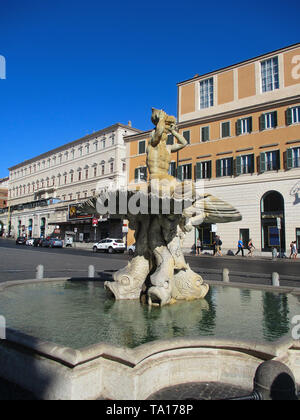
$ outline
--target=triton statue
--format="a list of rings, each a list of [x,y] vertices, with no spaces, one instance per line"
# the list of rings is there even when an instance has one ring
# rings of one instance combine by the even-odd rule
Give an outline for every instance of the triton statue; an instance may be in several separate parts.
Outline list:
[[[179,181],[168,173],[171,160],[171,153],[183,149],[187,144],[186,139],[176,131],[176,118],[168,115],[162,110],[152,109],[152,121],[155,126],[147,148],[147,167],[149,174],[149,180],[146,191],[126,191],[126,198],[127,202],[136,194],[138,203],[144,201],[144,209],[139,214],[130,211],[130,206],[126,206],[127,212],[123,215],[119,205],[118,215],[123,216],[129,220],[129,227],[135,231],[136,249],[134,256],[127,266],[115,273],[113,282],[105,282],[105,287],[118,299],[140,299],[143,294],[150,305],[163,305],[174,303],[178,300],[191,300],[205,297],[209,289],[199,274],[193,272],[185,260],[181,246],[182,240],[187,232],[204,223],[223,223],[241,220],[241,214],[229,204],[213,196],[206,194],[197,195],[196,189],[192,181],[184,182]],[[96,212],[98,211],[97,198],[83,204],[81,209]],[[172,134],[177,141],[172,145],[167,145],[168,134]],[[121,191],[116,191],[116,198],[119,204],[124,197]]]

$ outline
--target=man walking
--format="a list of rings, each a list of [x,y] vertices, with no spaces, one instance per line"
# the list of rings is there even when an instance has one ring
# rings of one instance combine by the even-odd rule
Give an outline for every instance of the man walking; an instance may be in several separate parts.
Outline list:
[[[238,242],[238,250],[235,255],[238,255],[241,251],[243,258],[244,256],[244,245],[242,240],[241,238]]]
[[[216,255],[218,255],[222,256],[221,249],[222,242],[220,238],[220,236],[216,236]]]

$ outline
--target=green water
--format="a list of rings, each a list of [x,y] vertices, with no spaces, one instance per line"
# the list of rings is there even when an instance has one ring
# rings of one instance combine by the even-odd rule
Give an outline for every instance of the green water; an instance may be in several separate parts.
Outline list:
[[[161,308],[155,307],[151,308],[136,301],[115,301],[108,296],[101,283],[93,282],[83,283],[50,283],[13,287],[0,294],[0,315],[5,315],[7,326],[38,338],[77,349],[101,342],[109,343],[133,348],[141,344],[160,339],[169,339],[175,337],[192,337],[207,336],[270,341],[274,341],[286,335],[291,335],[291,318],[300,313],[299,297],[283,294],[275,294],[261,291],[218,286],[212,287],[205,300],[179,303]]]

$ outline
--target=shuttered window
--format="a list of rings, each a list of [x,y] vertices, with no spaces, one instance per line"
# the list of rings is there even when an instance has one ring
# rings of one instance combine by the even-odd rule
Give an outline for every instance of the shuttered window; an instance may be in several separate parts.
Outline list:
[[[224,159],[220,159],[216,161],[216,176],[219,177],[228,176],[232,176],[233,174],[233,158],[226,158]]]
[[[196,167],[196,180],[203,179],[210,179],[212,174],[211,167],[212,169],[211,161],[208,161],[204,162],[197,162]]]
[[[278,149],[277,151],[263,152],[260,155],[260,172],[262,173],[267,171],[278,170],[280,169],[280,152]]]
[[[286,111],[286,124],[289,125],[293,124],[300,123],[300,106],[296,106],[298,107],[288,108]]]
[[[260,132],[266,129],[269,129],[277,127],[277,111],[273,111],[273,112],[266,113],[261,115],[259,119]]]
[[[298,148],[291,148],[287,150],[286,155],[286,165],[287,169],[298,168],[300,167],[300,147],[296,147]]]
[[[146,144],[145,140],[141,141],[139,143],[139,154],[144,154],[146,151]]]
[[[227,122],[223,122],[221,126],[221,134],[222,138],[229,137],[230,135],[230,123],[229,121]]]
[[[204,142],[209,141],[209,126],[204,126],[206,127],[201,127],[201,141]]]
[[[190,131],[188,130],[189,131],[184,131],[183,133],[183,137],[184,137],[188,144],[190,144]]]
[[[254,173],[254,154],[249,154],[251,155],[247,155],[237,156],[235,162],[235,174],[237,175]]]

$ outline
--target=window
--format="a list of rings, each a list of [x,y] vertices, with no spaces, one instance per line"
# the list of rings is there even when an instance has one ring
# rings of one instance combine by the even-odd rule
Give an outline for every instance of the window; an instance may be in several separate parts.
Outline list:
[[[98,141],[97,141],[95,142],[94,143],[94,149],[96,153],[98,150]]]
[[[221,136],[222,138],[229,137],[230,137],[230,123],[229,121],[227,122],[223,122],[221,125]]]
[[[97,167],[94,167],[94,177],[97,177]]]
[[[126,163],[123,163],[122,166],[123,173],[124,172],[126,171]]]
[[[73,183],[74,179],[74,175],[75,174],[71,173],[70,178],[70,182]]]
[[[260,155],[260,172],[262,173],[266,171],[279,170],[280,168],[280,152],[278,149],[277,151],[263,152]]]
[[[79,153],[79,156],[82,157],[83,151],[82,147],[78,149]]]
[[[260,129],[261,131],[267,129],[275,128],[277,125],[277,111],[272,112],[266,113],[261,115],[259,121]]]
[[[113,133],[111,137],[111,143],[113,147],[115,143],[115,136]]]
[[[235,174],[238,175],[245,174],[254,173],[254,154],[250,154],[250,155],[237,156],[236,158],[235,165]]]
[[[102,164],[101,167],[101,174],[104,175],[105,173],[105,164]]]
[[[86,154],[89,154],[90,148],[89,144],[87,144],[86,147]]]
[[[211,79],[207,79],[200,82],[200,109],[204,109],[207,108],[212,107],[214,103],[213,100],[213,78],[209,78]]]
[[[201,127],[201,141],[204,142],[209,141],[209,126],[204,126],[206,127]]]
[[[286,121],[287,125],[296,124],[296,123],[300,123],[300,106],[296,106],[298,107],[295,107],[287,109],[286,114]]]
[[[173,145],[174,143],[174,136],[171,134],[169,134],[167,138],[167,140],[166,144],[169,145]]]
[[[177,174],[177,178],[182,181],[187,180],[191,180],[192,178],[192,164],[186,164],[184,165],[178,166]]]
[[[295,168],[299,168],[300,166],[300,147],[296,147],[298,148],[291,148],[287,150],[286,157],[287,161],[286,165],[287,169]]]
[[[246,117],[248,118],[244,118],[237,120],[236,125],[236,134],[237,136],[242,134],[251,133],[252,131],[252,117]]]
[[[71,156],[74,161],[75,155],[75,150],[72,150],[71,152]]]
[[[184,131],[183,133],[183,137],[184,137],[188,144],[190,144],[190,131],[188,130],[189,131]]]
[[[275,57],[261,62],[261,74],[262,92],[265,92],[272,91],[279,88],[278,62],[278,57]]]
[[[66,186],[67,182],[67,175],[65,175],[64,178],[64,183]]]
[[[102,149],[105,149],[106,145],[106,140],[104,139],[101,141]]]
[[[89,171],[87,168],[85,171],[85,178],[88,179],[89,177]]]
[[[225,159],[220,159],[216,161],[216,176],[219,177],[228,176],[232,176],[233,174],[233,158],[223,158]]]
[[[111,162],[110,165],[110,172],[113,173],[114,171],[114,162]]]
[[[144,154],[146,151],[146,144],[145,140],[141,141],[139,143],[138,151],[139,149],[139,154]]]
[[[147,167],[140,167],[135,169],[135,182],[138,183],[144,181],[146,182],[147,180]]]
[[[176,177],[176,162],[170,162],[169,167],[168,174],[174,177]]]
[[[82,173],[80,170],[78,173],[78,181],[81,181],[82,177]]]
[[[212,174],[211,167],[212,169],[211,161],[208,161],[204,162],[197,162],[196,167],[196,180],[201,179],[210,179]]]

